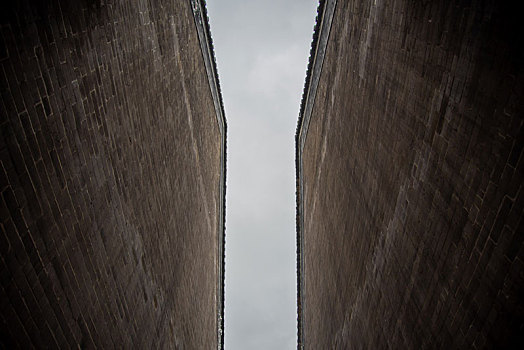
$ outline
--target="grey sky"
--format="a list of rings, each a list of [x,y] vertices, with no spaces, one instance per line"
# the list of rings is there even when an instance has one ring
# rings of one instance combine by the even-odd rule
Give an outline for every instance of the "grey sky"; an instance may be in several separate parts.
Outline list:
[[[245,349],[296,349],[296,263],[294,137],[315,19],[317,0],[207,0],[207,6],[228,125],[226,239],[225,346],[226,350]]]

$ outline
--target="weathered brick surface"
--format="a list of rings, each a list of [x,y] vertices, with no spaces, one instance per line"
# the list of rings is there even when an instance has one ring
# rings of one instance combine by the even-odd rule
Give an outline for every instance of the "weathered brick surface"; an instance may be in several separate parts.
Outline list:
[[[524,321],[523,177],[524,173],[523,145],[524,81],[522,71],[524,61],[519,12],[505,1],[362,1],[338,0],[302,158],[302,183],[299,200],[303,200],[303,252],[304,268],[299,273],[304,282],[302,313],[305,346],[309,349],[346,348],[393,349],[446,348],[502,348],[511,344],[523,345]]]
[[[65,0],[61,1],[15,1],[2,15],[0,38],[1,123],[0,144],[0,248],[0,345],[34,347],[177,348],[217,348],[217,293],[219,262],[217,242],[219,237],[221,137],[190,1],[83,1]]]

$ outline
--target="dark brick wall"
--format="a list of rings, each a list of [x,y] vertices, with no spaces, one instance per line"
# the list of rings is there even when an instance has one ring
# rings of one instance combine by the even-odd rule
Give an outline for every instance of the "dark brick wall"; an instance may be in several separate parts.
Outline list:
[[[0,248],[0,345],[30,347],[176,348],[207,349],[216,348],[218,336],[217,311],[219,264],[218,240],[222,202],[219,194],[222,140],[190,1],[113,1],[18,1],[2,12],[0,43],[1,118],[0,149]]]
[[[302,238],[303,248],[299,253],[305,263],[299,271],[303,287],[299,313],[303,321],[303,338],[307,349],[348,348],[384,349],[457,348],[503,348],[512,344],[523,346],[524,322],[523,175],[524,113],[523,47],[520,12],[504,1],[361,1],[339,0],[336,7],[322,70],[315,72],[320,78],[302,157],[302,171],[299,175],[299,204],[303,202],[303,212],[299,211],[299,243]]]

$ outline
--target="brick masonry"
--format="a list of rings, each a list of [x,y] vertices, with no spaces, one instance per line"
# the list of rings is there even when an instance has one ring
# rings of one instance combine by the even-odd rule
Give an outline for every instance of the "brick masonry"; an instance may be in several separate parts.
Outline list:
[[[322,50],[313,50],[297,137],[299,320],[299,346],[314,349],[338,348],[343,349],[499,348],[524,346],[524,254],[523,243],[524,113],[523,44],[519,11],[505,1],[384,1],[329,0],[322,4],[313,47],[318,49],[323,38],[327,40],[323,62],[314,64]],[[330,31],[321,30],[327,4],[336,4]]]
[[[221,346],[223,202],[225,128],[217,86],[212,86],[216,74],[210,73],[204,44],[200,41],[194,14],[201,16],[200,1],[117,1],[66,0],[46,2],[23,0],[11,4],[1,15],[0,50],[1,112],[0,129],[0,250],[0,347],[49,348],[95,347],[112,348],[216,348]],[[203,34],[210,36],[205,22]]]

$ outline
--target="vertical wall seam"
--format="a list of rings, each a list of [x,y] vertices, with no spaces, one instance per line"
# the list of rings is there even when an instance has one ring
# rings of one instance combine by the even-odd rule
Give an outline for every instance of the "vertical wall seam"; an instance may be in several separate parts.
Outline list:
[[[304,315],[305,307],[305,289],[306,283],[305,279],[304,244],[304,220],[303,167],[302,154],[304,147],[311,115],[316,98],[316,94],[322,70],[326,50],[337,0],[320,0],[318,8],[317,21],[315,27],[311,51],[300,110],[296,136],[296,153],[297,209],[297,300],[298,325],[297,336],[297,349],[304,349],[305,345],[305,336],[304,331],[305,319]]]
[[[217,349],[223,349],[224,343],[224,300],[225,256],[225,201],[226,179],[226,137],[227,127],[218,75],[207,14],[205,0],[190,0],[192,10],[194,18],[209,83],[210,91],[213,99],[217,121],[221,136],[220,169],[219,192],[219,207],[217,240],[218,250],[217,283]]]

